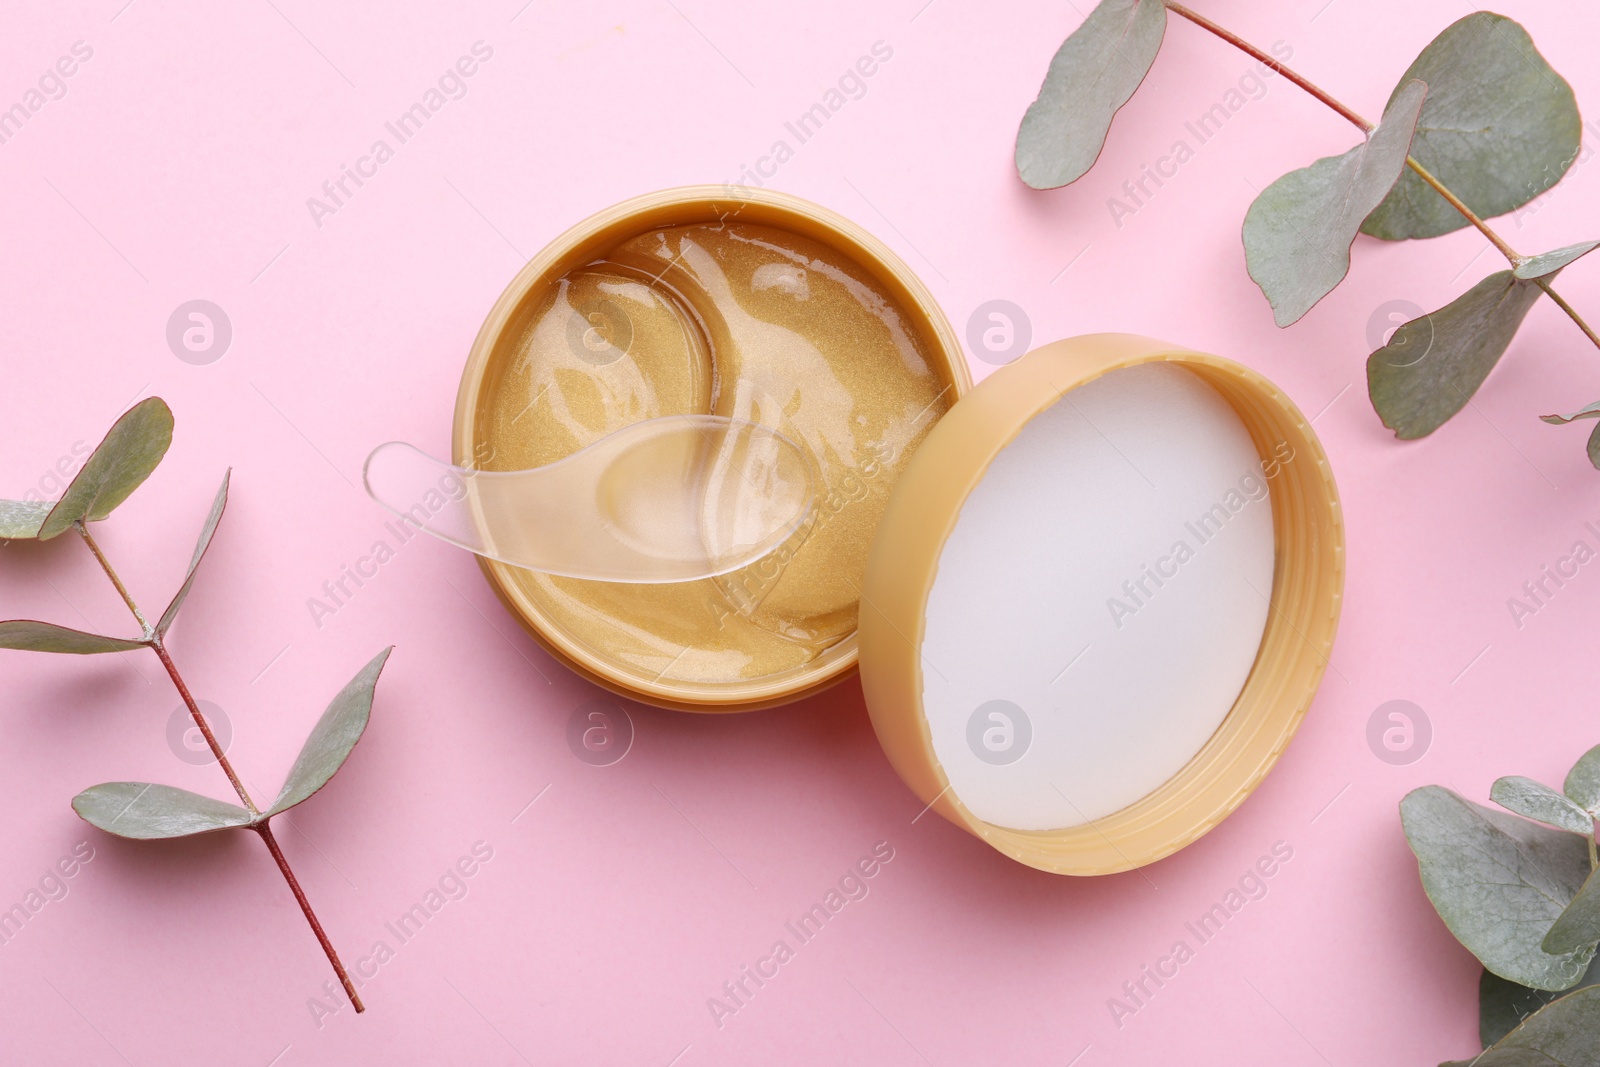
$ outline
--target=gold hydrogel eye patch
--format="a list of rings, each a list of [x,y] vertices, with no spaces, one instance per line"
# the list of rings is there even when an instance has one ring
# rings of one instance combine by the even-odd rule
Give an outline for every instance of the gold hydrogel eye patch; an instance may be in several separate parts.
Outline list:
[[[556,627],[643,682],[742,683],[802,667],[854,631],[866,553],[888,495],[910,451],[953,399],[894,301],[851,259],[810,239],[762,225],[721,224],[677,227],[643,233],[561,279],[520,338],[519,356],[494,393],[495,468],[510,469],[551,463],[626,425],[664,415],[695,412],[722,415],[774,428],[803,446],[814,458],[819,496],[812,517],[783,548],[748,568],[714,579],[671,585],[621,585],[521,573],[518,579]]]
[[[529,468],[555,462],[623,427],[655,416],[706,411],[710,403],[711,363],[700,332],[675,301],[645,283],[601,270],[582,270],[561,278],[549,301],[520,341],[518,358],[508,374],[495,417],[496,438],[506,452],[515,449]]]

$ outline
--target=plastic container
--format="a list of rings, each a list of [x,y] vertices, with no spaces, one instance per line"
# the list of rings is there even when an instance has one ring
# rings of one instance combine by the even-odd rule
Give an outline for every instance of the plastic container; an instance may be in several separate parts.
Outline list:
[[[669,226],[734,221],[772,227],[810,238],[847,255],[896,302],[952,398],[960,398],[972,385],[961,344],[927,289],[892,251],[857,225],[828,210],[790,195],[743,188],[736,197],[714,185],[655,192],[609,208],[574,226],[543,249],[516,275],[492,308],[475,341],[464,370],[456,408],[453,447],[454,463],[472,466],[499,451],[490,416],[505,369],[516,360],[519,340],[559,279],[630,238]],[[856,636],[846,636],[802,668],[734,684],[703,684],[651,677],[559,624],[524,574],[504,564],[480,558],[485,577],[512,615],[554,656],[580,674],[622,696],[673,709],[700,712],[738,712],[783,704],[817,693],[855,674],[858,660]]]
[[[875,731],[894,768],[925,805],[1017,861],[1054,873],[1090,875],[1133,869],[1168,855],[1212,829],[1248,796],[1280,757],[1309,707],[1326,667],[1339,617],[1344,575],[1344,538],[1337,491],[1323,450],[1300,411],[1264,377],[1232,361],[1129,334],[1104,334],[1064,340],[1035,349],[973,388],[960,343],[928,291],[897,257],[869,234],[834,213],[782,193],[695,186],[651,194],[603,211],[561,235],[527,264],[496,302],[472,347],[458,398],[453,446],[456,463],[469,465],[498,451],[491,412],[499,378],[517,355],[517,340],[559,279],[627,239],[665,227],[735,220],[791,231],[844,253],[892,297],[955,402],[909,456],[876,530],[862,583],[858,628],[801,669],[733,684],[701,685],[649,676],[558,624],[517,568],[481,558],[484,575],[507,608],[544,647],[573,670],[623,697],[695,713],[743,711],[783,704],[815,694],[859,671]],[[1113,812],[1058,829],[1018,830],[978,818],[963,800],[938,758],[926,708],[923,646],[930,592],[960,513],[1000,455],[1034,419],[1107,373],[1152,362],[1176,363],[1201,379],[1234,410],[1266,468],[1272,535],[1271,585],[1259,649],[1233,704],[1219,708],[1220,724],[1163,784]]]
[[[1131,335],[1101,334],[1047,344],[990,376],[952,409],[930,434],[900,480],[869,557],[860,635],[863,689],[877,735],[894,768],[923,803],[1017,861],[1054,873],[1101,874],[1136,868],[1170,854],[1208,832],[1248,797],[1282,754],[1312,702],[1327,664],[1342,603],[1344,538],[1337,492],[1323,449],[1300,411],[1269,381],[1238,363]],[[1001,451],[1030,420],[1104,373],[1150,361],[1172,361],[1198,374],[1233,406],[1264,458],[1291,455],[1268,480],[1275,538],[1274,574],[1265,631],[1252,671],[1232,708],[1202,748],[1164,785],[1116,813],[1070,829],[1020,832],[986,822],[970,813],[937,760],[922,706],[925,611],[941,554],[964,504]]]

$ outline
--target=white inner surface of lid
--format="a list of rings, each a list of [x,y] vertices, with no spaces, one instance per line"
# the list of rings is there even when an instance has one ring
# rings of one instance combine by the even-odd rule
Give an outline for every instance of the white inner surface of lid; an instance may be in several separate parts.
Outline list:
[[[1256,660],[1268,613],[1275,549],[1266,467],[1233,408],[1201,378],[1173,363],[1146,363],[1110,373],[1071,392],[1028,424],[996,458],[965,503],[940,559],[927,606],[923,656],[923,705],[936,755],[960,801],[980,820],[1019,830],[1064,829],[1105,817],[1151,793],[1178,772],[1209,739],[1235,702]]]

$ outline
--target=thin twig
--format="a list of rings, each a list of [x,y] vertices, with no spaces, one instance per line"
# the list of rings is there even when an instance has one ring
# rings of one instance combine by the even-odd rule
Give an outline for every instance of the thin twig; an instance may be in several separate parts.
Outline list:
[[[1370,132],[1375,128],[1373,124],[1295,71],[1286,66],[1264,51],[1182,4],[1168,0],[1166,6],[1169,10],[1194,23],[1256,59],[1261,63],[1300,87],[1365,132]]]
[[[227,776],[242,801],[253,817],[258,816],[260,812],[228,760],[208,723],[179,673],[160,637],[156,635],[149,644],[159,658],[189,710],[192,717],[208,744],[214,757]]]
[[[341,982],[357,1013],[365,1011],[364,1005],[353,983],[341,962],[334,947],[314,913],[306,897],[270,829],[269,821],[265,820],[250,826],[265,843],[282,873]]]
[[[80,520],[74,526],[144,631],[144,641],[157,655],[205,739],[219,765],[225,772],[236,792],[252,816],[258,816],[260,812],[226,757],[211,728],[164,646],[159,633],[148,623],[108,559],[88,531],[85,523]]]
[[[1367,134],[1376,129],[1372,123],[1322,89],[1256,46],[1175,0],[1164,0],[1166,8],[1230,44],[1298,86]],[[1528,259],[1518,253],[1459,198],[1412,156],[1408,155],[1406,161],[1411,170],[1443,197],[1472,225],[1483,234],[1515,269]],[[1574,308],[1563,299],[1542,279],[1535,279],[1540,286],[1596,347],[1600,349],[1600,338]]]
[[[357,1012],[363,1012],[365,1008],[349,976],[270,830],[269,819],[264,819],[229,761],[162,641],[162,636],[146,620],[110,562],[89,533],[84,521],[77,521],[74,526],[144,631],[143,642],[155,652],[208,744],[216,760],[225,773],[253,820],[247,828],[256,832],[266,845],[288,885]]]
[[[1423,181],[1429,185],[1489,240],[1494,246],[1514,267],[1519,266],[1526,258],[1513,249],[1474,212],[1438,179],[1413,157],[1407,155],[1406,163]]]
[[[1546,278],[1537,278],[1535,283],[1571,318],[1596,346],[1600,348],[1600,338],[1570,305],[1567,301],[1556,292]]]
[[[152,633],[152,629],[121,580],[88,530],[85,521],[79,520],[72,525],[91,551],[123,600],[139,623],[142,630],[146,636]]]

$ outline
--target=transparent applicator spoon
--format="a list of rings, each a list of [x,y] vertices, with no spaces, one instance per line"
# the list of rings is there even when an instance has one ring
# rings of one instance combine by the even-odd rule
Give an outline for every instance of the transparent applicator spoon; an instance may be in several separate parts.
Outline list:
[[[402,441],[380,445],[367,459],[363,475],[368,494],[393,513],[439,539],[504,563],[559,576],[643,584],[679,582],[715,576],[749,565],[779,547],[807,519],[814,501],[812,467],[808,455],[793,441],[769,428],[712,414],[658,417],[628,426],[553,464],[519,471],[476,471],[445,463]]]

